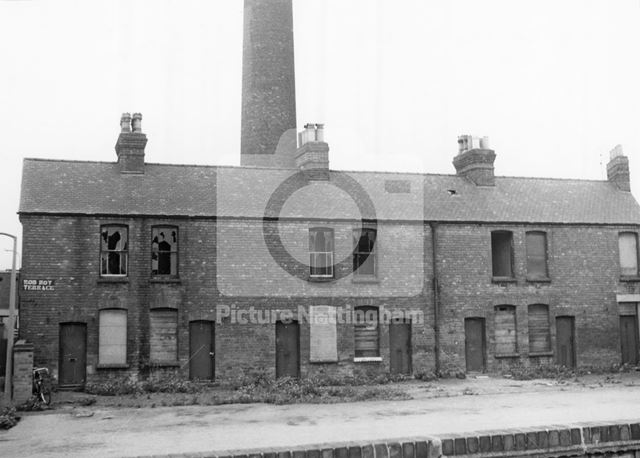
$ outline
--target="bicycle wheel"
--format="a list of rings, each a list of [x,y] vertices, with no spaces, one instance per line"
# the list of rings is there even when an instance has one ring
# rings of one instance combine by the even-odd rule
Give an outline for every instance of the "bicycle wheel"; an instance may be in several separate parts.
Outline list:
[[[39,397],[45,405],[49,405],[51,402],[51,392],[42,386],[39,392]]]

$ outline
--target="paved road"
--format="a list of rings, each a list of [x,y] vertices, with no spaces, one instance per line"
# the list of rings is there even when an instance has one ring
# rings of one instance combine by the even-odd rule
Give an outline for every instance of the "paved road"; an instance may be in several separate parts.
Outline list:
[[[388,402],[368,402],[326,405],[296,405],[280,406],[256,404],[251,405],[174,407],[131,409],[76,409],[58,413],[25,416],[16,427],[6,432],[0,432],[0,457],[129,456],[288,446],[355,440],[376,440],[417,436],[436,436],[449,433],[567,424],[588,421],[640,421],[640,387],[616,385],[594,389],[584,388],[540,387],[537,392],[470,395]]]

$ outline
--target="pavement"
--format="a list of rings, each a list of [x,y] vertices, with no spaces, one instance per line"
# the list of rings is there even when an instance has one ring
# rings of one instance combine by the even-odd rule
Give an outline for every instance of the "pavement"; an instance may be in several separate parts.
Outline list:
[[[412,385],[412,400],[324,404],[300,404],[279,406],[263,404],[145,408],[70,407],[47,412],[24,415],[17,426],[7,431],[0,431],[0,457],[87,457],[185,454],[201,452],[291,447],[314,444],[353,441],[373,441],[420,436],[435,437],[456,433],[576,424],[583,422],[640,422],[640,376],[634,375],[635,381],[597,382],[565,385],[550,381],[517,382],[503,379],[468,380],[463,382],[451,381],[446,390],[432,384]]]

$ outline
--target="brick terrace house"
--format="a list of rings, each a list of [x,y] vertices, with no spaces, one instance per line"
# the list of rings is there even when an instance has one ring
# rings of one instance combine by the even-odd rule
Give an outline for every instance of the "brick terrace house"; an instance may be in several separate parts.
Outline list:
[[[54,280],[54,289],[21,291],[21,336],[36,345],[35,363],[52,368],[62,386],[82,386],[87,380],[177,372],[185,377],[229,379],[260,369],[273,376],[331,374],[501,371],[515,365],[561,364],[567,366],[607,365],[638,362],[638,306],[640,295],[637,234],[640,227],[640,208],[630,192],[628,160],[618,148],[612,152],[607,181],[506,177],[494,176],[495,155],[484,138],[460,137],[452,175],[343,171],[331,170],[323,126],[310,124],[296,135],[291,0],[245,0],[245,20],[241,167],[154,164],[145,160],[146,139],[139,114],[122,116],[115,163],[25,159],[19,216],[23,225],[22,278]]]

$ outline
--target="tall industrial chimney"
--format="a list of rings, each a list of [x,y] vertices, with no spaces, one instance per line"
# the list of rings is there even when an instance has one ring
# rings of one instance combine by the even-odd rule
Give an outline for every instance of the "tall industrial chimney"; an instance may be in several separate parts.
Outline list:
[[[244,5],[243,79],[242,94],[241,147],[241,165],[246,166],[280,167],[295,168],[294,154],[296,149],[296,112],[292,0],[245,0]]]

